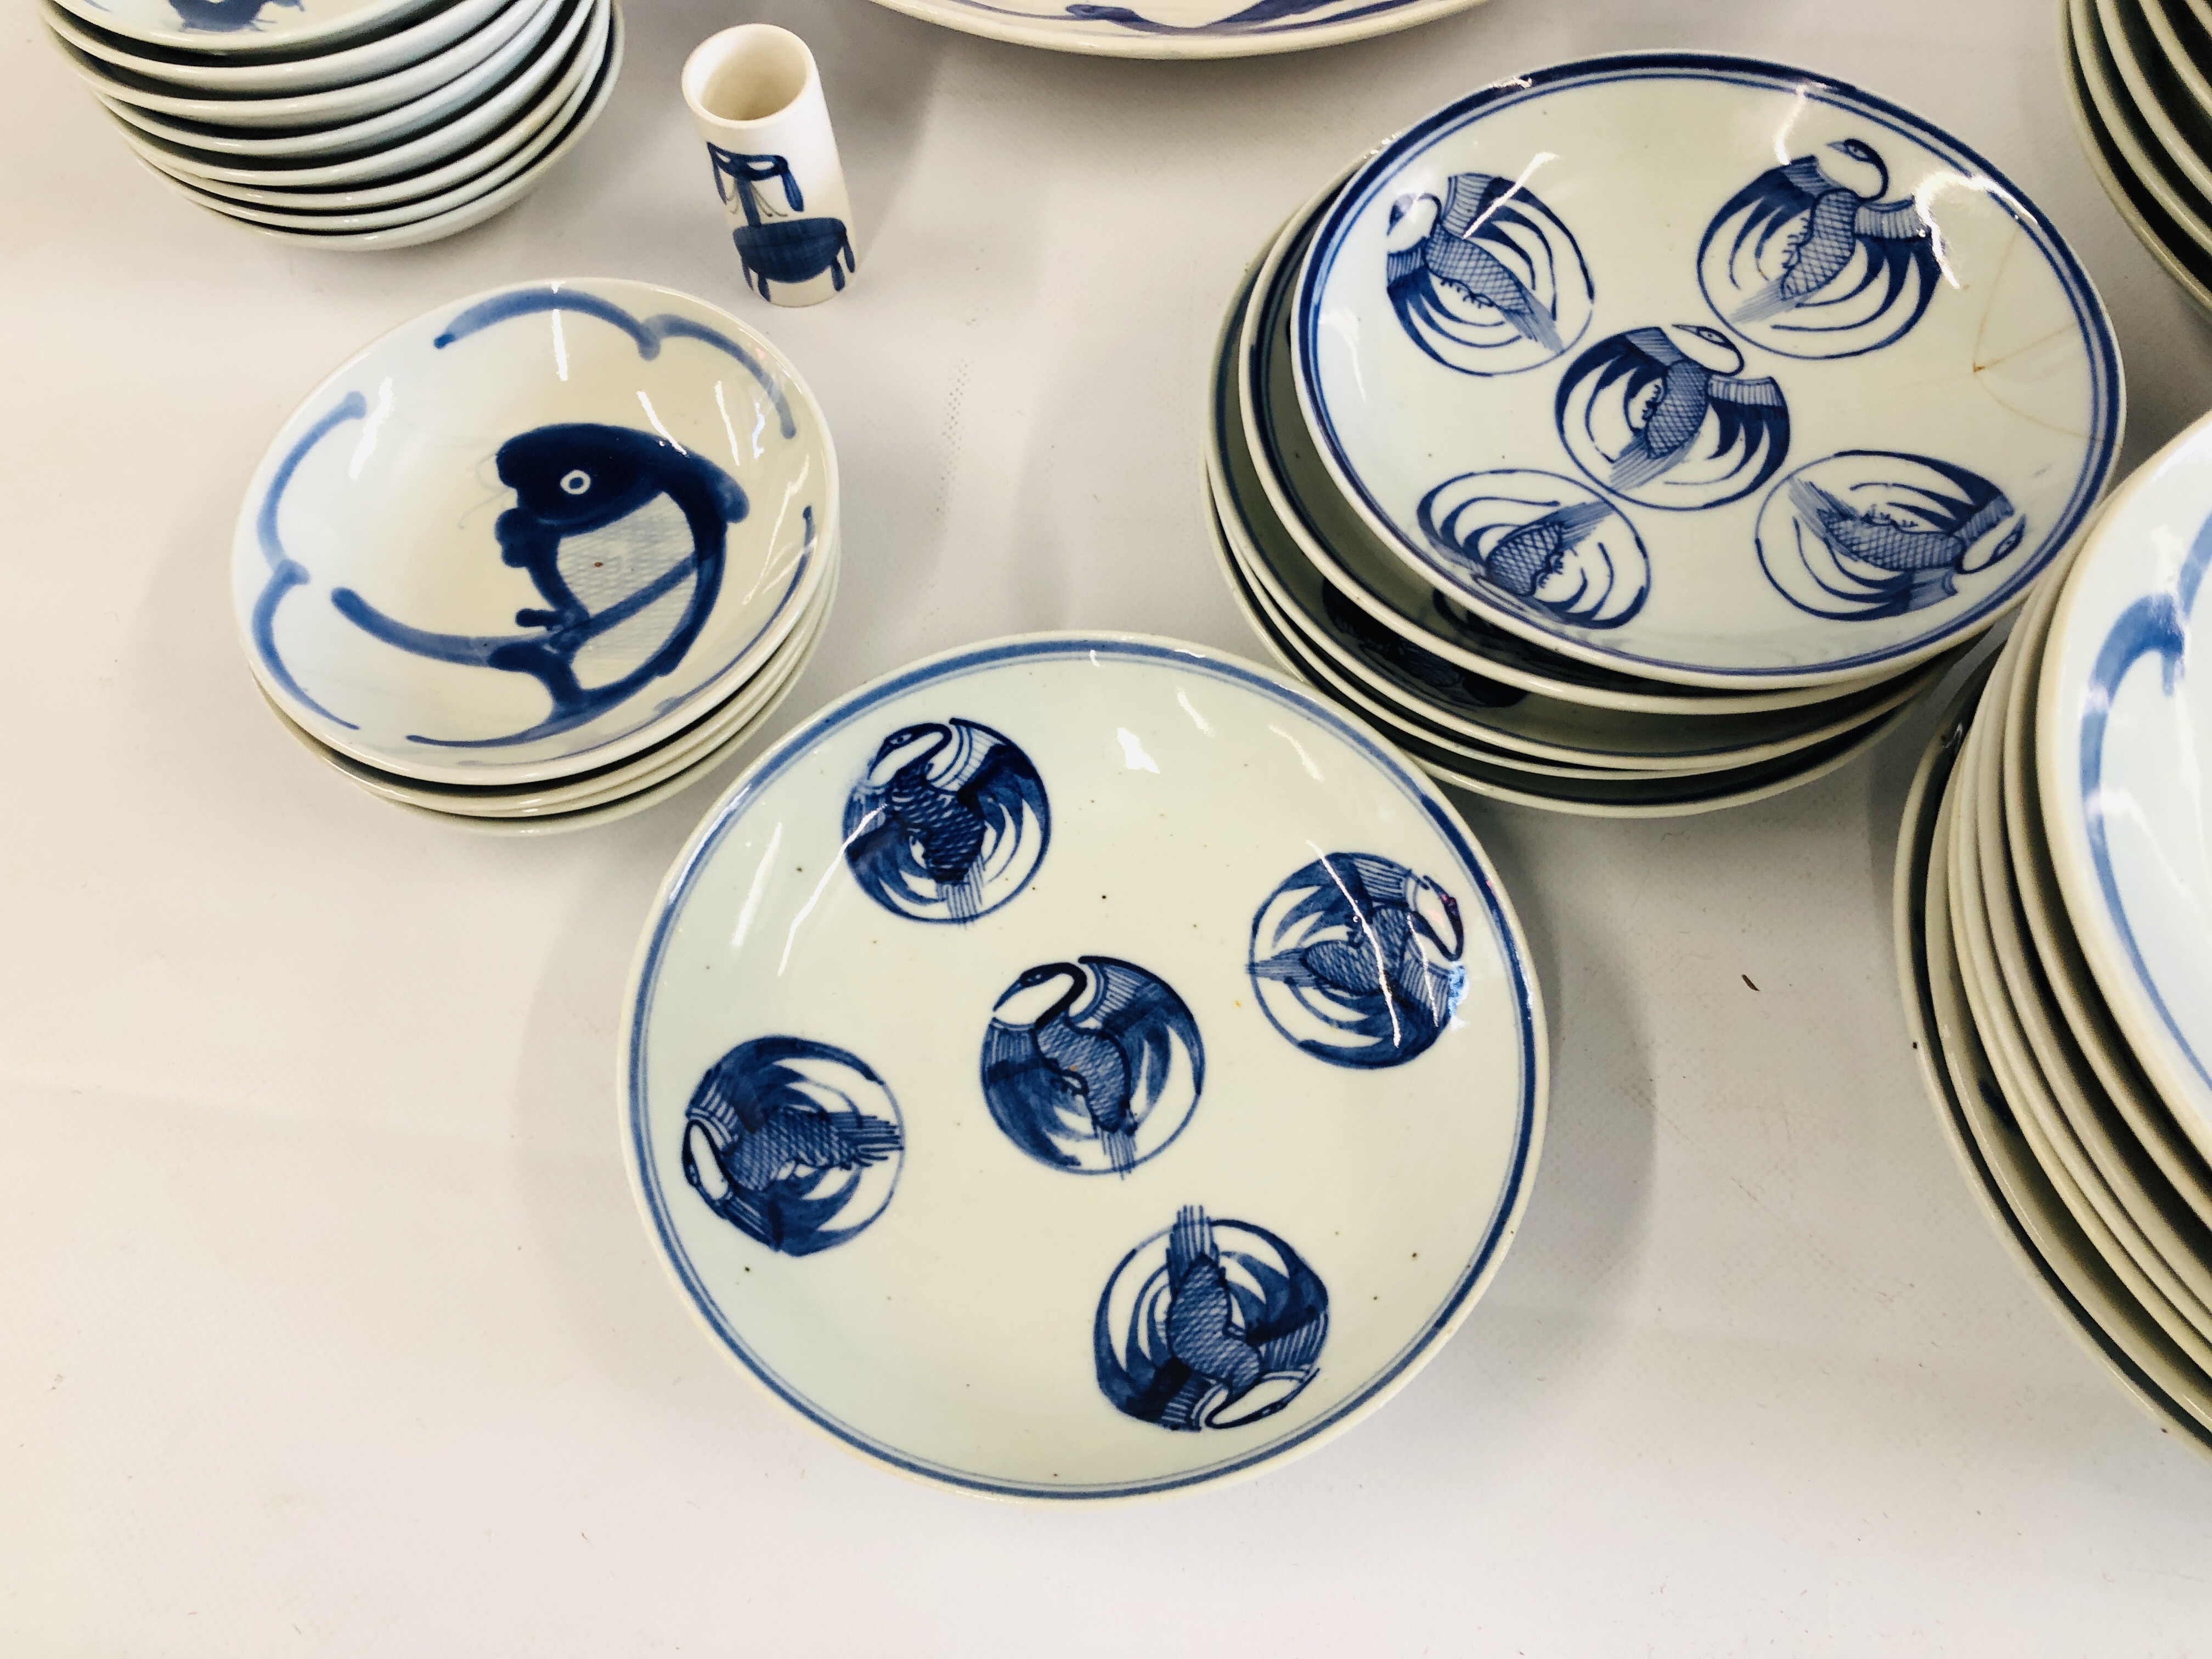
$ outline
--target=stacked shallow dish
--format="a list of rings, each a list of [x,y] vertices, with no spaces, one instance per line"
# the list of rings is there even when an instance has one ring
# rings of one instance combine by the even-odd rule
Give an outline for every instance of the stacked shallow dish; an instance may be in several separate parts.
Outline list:
[[[39,0],[50,33],[144,165],[185,198],[283,240],[321,248],[364,250],[424,243],[470,227],[522,199],[583,136],[610,96],[622,59],[622,21],[614,0]]]
[[[1986,162],[1915,116],[1822,76],[1739,58],[1658,53],[1574,63],[1486,87],[1413,126],[1295,215],[1255,264],[1229,308],[1212,369],[1207,472],[1224,567],[1253,624],[1292,672],[1384,731],[1438,780],[1486,795],[1570,811],[1635,816],[1701,811],[1765,796],[1823,774],[1876,739],[2072,539],[2105,483],[2123,422],[2118,359],[2101,303],[2056,233]]]
[[[2069,86],[2081,142],[2107,193],[2140,240],[2199,305],[2212,310],[2212,8],[2197,0],[2062,0],[2062,29]]]
[[[1978,695],[1965,696],[1924,758],[1900,831],[1896,897],[1900,977],[1924,1079],[1971,1181],[1998,1228],[2065,1318],[2172,1429],[2212,1450],[2212,843],[2206,836],[2212,769],[2212,678],[2201,672],[2212,622],[2203,580],[2212,560],[2212,422],[2199,422],[2115,495],[2064,577],[2043,585]]]
[[[759,335],[704,301],[632,281],[530,283],[457,301],[416,318],[369,346],[312,393],[271,444],[246,495],[233,548],[233,601],[250,666],[280,722],[308,749],[374,796],[453,823],[526,834],[578,828],[629,814],[699,781],[756,733],[789,691],[818,640],[833,599],[839,550],[836,462],[820,410],[794,369]]]

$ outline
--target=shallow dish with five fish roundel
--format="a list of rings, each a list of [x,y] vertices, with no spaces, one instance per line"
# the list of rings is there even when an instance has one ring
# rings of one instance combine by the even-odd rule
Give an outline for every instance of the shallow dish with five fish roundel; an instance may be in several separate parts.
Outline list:
[[[1363,166],[1321,220],[1295,286],[1292,337],[1299,401],[1333,480],[1370,525],[1422,579],[1500,626],[1582,659],[1656,679],[1725,688],[1821,684],[1904,669],[2003,612],[2075,532],[2107,479],[2124,419],[2119,364],[2108,319],[2077,262],[2039,212],[1981,158],[1923,120],[1865,93],[1805,72],[1739,58],[1666,53],[1577,62],[1487,86],[1419,123]]]
[[[914,1474],[1002,1496],[1092,1499],[1163,1492],[1253,1469],[1316,1443],[1381,1401],[1434,1352],[1486,1285],[1520,1219],[1542,1135],[1546,1069],[1541,1004],[1516,921],[1486,858],[1448,802],[1389,749],[1289,681],[1202,648],[1122,635],[1042,635],[969,647],[903,671],[844,698],[763,759],[709,816],[675,866],[641,945],[623,1062],[623,1135],[642,1210],[666,1261],[714,1337],[780,1398],[848,1445]]]

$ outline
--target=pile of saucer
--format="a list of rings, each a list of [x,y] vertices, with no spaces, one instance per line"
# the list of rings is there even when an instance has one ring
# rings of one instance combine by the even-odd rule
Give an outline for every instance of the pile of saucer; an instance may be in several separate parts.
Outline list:
[[[112,118],[137,158],[179,195],[278,239],[329,250],[368,250],[424,243],[472,226],[522,199],[580,138],[605,106],[620,68],[623,29],[614,0],[38,0],[53,40]]]
[[[1254,625],[1289,668],[1386,733],[1438,780],[1481,794],[1559,811],[1624,816],[1692,812],[1760,798],[1824,774],[1879,738],[2070,542],[2104,486],[2122,428],[2120,367],[2106,313],[2075,259],[2043,218],[1985,162],[1917,117],[1823,77],[1739,58],[1655,53],[1571,64],[1487,86],[1413,125],[1294,216],[1244,279],[1219,337],[1209,403],[1208,482],[1224,566]]]
[[[373,795],[452,823],[523,834],[574,829],[623,817],[700,781],[757,732],[791,689],[818,641],[834,597],[839,550],[836,462],[819,408],[794,369],[764,338],[706,301],[637,282],[592,280],[533,283],[460,300],[411,320],[369,346],[314,390],[276,437],[247,490],[233,546],[232,599],[250,667],[280,722],[308,749]]]
[[[2112,200],[2140,240],[2197,304],[2212,310],[2212,9],[2199,0],[2063,0],[2064,46],[2069,89],[2082,145]]]
[[[647,921],[630,984],[622,1062],[624,1139],[633,1186],[659,1254],[714,1340],[785,1403],[843,1443],[901,1471],[972,1492],[1066,1502],[1161,1493],[1280,1464],[1376,1409],[1436,1352],[1492,1279],[1523,1216],[1541,1147],[1547,1091],[1544,1012],[1523,939],[1486,854],[1440,792],[1362,726],[1279,675],[1184,642],[1121,635],[1043,635],[975,645],[897,671],[822,712],[764,755],[696,829]]]
[[[2212,789],[2212,679],[2201,671],[2212,635],[2212,605],[2200,598],[2212,556],[2212,422],[2203,422],[2150,462],[2113,497],[2063,576],[2042,585],[1972,708],[1970,690],[1925,758],[1900,830],[1896,896],[1900,978],[1925,1080],[1968,1176],[2003,1236],[2068,1321],[2171,1428],[2212,1450],[2212,846],[2204,835]]]

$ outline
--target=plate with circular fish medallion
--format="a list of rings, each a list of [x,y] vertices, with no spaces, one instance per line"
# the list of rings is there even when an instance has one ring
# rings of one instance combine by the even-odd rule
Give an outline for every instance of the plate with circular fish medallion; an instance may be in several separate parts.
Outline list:
[[[1797,70],[1718,55],[1656,53],[1576,62],[1486,86],[1421,121],[1367,161],[1320,219],[1294,285],[1291,346],[1299,405],[1333,483],[1389,549],[1426,583],[1498,626],[1578,659],[1667,683],[1740,690],[1834,683],[1911,666],[2000,616],[2075,532],[2107,479],[2123,428],[2121,369],[2109,320],[2078,262],[2042,216],[1984,160],[1925,121],[1870,94]]]
[[[645,1219],[689,1302],[722,1347],[779,1398],[846,1445],[908,1474],[993,1495],[1089,1500],[1164,1492],[1252,1471],[1316,1444],[1380,1403],[1431,1354],[1482,1291],[1519,1223],[1542,1135],[1547,1066],[1541,1002],[1512,912],[1483,853],[1438,791],[1362,727],[1280,677],[1200,647],[1124,635],[1040,635],[969,647],[906,669],[842,699],[762,758],[707,817],[664,885],[635,968],[622,1073],[624,1140]]]

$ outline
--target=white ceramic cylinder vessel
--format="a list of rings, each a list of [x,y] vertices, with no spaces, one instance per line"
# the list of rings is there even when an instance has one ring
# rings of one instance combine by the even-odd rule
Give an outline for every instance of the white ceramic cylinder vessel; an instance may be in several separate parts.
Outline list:
[[[769,24],[748,24],[726,29],[700,43],[688,59],[682,76],[683,92],[707,149],[748,286],[771,303],[793,307],[816,304],[842,290],[855,265],[851,213],[841,164],[814,56],[799,36]]]

